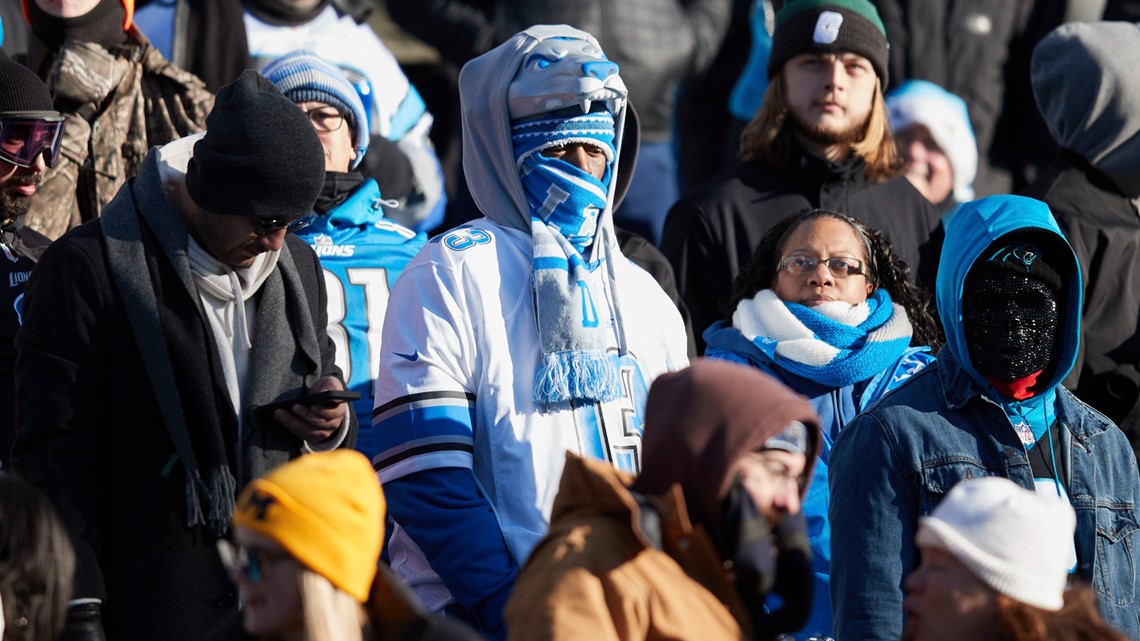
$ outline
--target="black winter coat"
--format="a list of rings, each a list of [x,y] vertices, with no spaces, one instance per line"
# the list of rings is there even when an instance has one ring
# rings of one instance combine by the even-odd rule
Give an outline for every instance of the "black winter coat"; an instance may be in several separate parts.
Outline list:
[[[855,157],[839,164],[832,164],[805,153],[782,168],[769,168],[757,162],[741,162],[682,198],[670,210],[663,233],[662,249],[673,265],[681,294],[690,312],[699,353],[704,353],[703,331],[714,322],[726,317],[722,306],[730,298],[737,274],[751,259],[764,233],[786,216],[807,208],[825,208],[856,217],[886,234],[897,254],[916,271],[919,280],[932,289],[942,237],[939,212],[902,175],[880,184],[866,184],[864,177],[865,162]]]
[[[221,564],[215,546],[216,535],[205,527],[188,528],[184,475],[143,360],[155,355],[141,352],[107,259],[107,242],[98,219],[71,230],[46,250],[25,291],[24,324],[16,341],[17,436],[13,456],[15,470],[49,496],[69,531],[77,552],[76,598],[102,598],[104,630],[113,641],[190,641],[205,638],[237,608],[236,593]],[[298,359],[293,339],[270,345],[266,323],[284,323],[258,312],[249,370],[266,374],[246,386],[242,452],[237,452],[237,420],[232,408],[222,410],[222,436],[238,490],[256,469],[246,469],[243,477],[233,460],[256,449],[261,457],[248,468],[278,463],[301,454],[302,441],[275,423],[261,423],[247,408],[261,398],[293,393],[321,375],[341,375],[334,363],[334,347],[328,336],[324,280],[318,260],[306,243],[289,234],[285,242],[306,300],[321,362]],[[146,182],[154,167],[153,150],[139,177],[126,185],[107,209],[132,206],[128,193],[133,185],[152,198],[162,189]],[[212,386],[215,397],[229,399],[219,368],[211,378],[181,387],[181,399],[206,393]],[[148,263],[171,284],[178,282],[168,255],[147,254]],[[174,291],[158,292],[159,300],[198,301],[194,295]],[[266,372],[266,361],[292,363]],[[345,445],[355,443],[354,419]],[[213,343],[201,346],[207,355],[217,353]],[[191,400],[180,409],[191,420]],[[173,362],[174,369],[187,370],[187,363]]]
[[[444,57],[458,65],[491,49],[517,33],[536,24],[566,24],[595,35],[609,59],[621,65],[621,75],[629,90],[630,99],[640,112],[643,141],[656,142],[671,140],[678,88],[684,80],[705,70],[716,56],[728,27],[731,10],[731,0],[581,0],[552,2],[548,0],[389,0],[388,9],[393,19],[417,37],[437,48]]]
[[[1023,194],[1047,203],[1076,253],[1080,265],[1084,293],[1080,342],[1077,363],[1063,384],[1081,399],[1104,414],[1123,430],[1140,458],[1140,208],[1108,178],[1077,154],[1065,152]]]
[[[965,100],[979,150],[978,175],[973,184],[979,197],[1021,189],[1037,170],[1047,164],[1057,150],[1037,109],[1030,85],[1030,60],[1034,45],[1051,29],[1061,23],[1066,2],[1038,0],[873,0],[883,21],[890,44],[889,77],[892,88],[909,79],[928,79]]]

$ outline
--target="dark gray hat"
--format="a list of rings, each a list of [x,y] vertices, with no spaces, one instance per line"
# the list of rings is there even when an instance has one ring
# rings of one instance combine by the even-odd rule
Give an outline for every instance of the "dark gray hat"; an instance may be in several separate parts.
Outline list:
[[[323,185],[325,176],[324,149],[308,117],[263,76],[255,71],[247,69],[237,80],[219,90],[212,110],[206,120],[207,130],[205,136],[195,144],[186,175],[188,193],[198,206],[213,213],[254,216],[261,218],[293,218],[310,214]]]
[[[46,85],[32,70],[12,60],[0,49],[0,115],[15,112],[55,112],[53,101]]]

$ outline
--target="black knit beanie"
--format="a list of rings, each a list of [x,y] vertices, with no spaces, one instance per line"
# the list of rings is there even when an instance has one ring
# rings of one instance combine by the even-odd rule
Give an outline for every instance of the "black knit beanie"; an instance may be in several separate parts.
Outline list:
[[[790,58],[803,53],[830,53],[849,52],[859,54],[870,61],[883,87],[887,85],[889,48],[884,25],[874,5],[868,0],[789,0],[777,15],[768,69],[769,79],[779,71]]]
[[[15,112],[46,112],[55,113],[52,98],[46,84],[30,69],[13,61],[0,48],[0,115]]]
[[[236,81],[221,88],[206,122],[206,135],[195,144],[185,179],[190,196],[199,207],[214,213],[254,216],[262,218],[291,218],[310,214],[324,183],[325,164],[323,147],[308,117],[263,76],[255,71],[247,69]]]
[[[1010,272],[1024,275],[1042,282],[1055,293],[1060,293],[1063,283],[1062,278],[1058,271],[1047,263],[1042,250],[1029,239],[1017,239],[995,242],[996,248],[987,251],[988,256],[971,270],[971,274],[987,272]]]

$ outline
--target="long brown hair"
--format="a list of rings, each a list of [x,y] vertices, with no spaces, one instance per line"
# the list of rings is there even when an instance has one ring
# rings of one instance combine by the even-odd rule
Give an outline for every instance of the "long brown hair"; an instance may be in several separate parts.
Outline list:
[[[792,123],[788,122],[788,109],[782,68],[771,78],[760,108],[751,122],[745,127],[740,140],[739,157],[746,161],[760,161],[772,166],[782,167],[791,160],[793,140]],[[900,174],[904,166],[889,127],[889,121],[880,83],[876,83],[872,100],[872,108],[862,137],[851,145],[851,151],[866,162],[865,179],[870,183],[882,182]]]
[[[1095,594],[1089,586],[1082,584],[1071,588],[1064,594],[1064,606],[1059,611],[1050,611],[1030,606],[999,593],[996,602],[996,638],[1000,641],[1127,641],[1128,637],[1111,627],[1104,621],[1097,608]]]
[[[3,617],[8,623],[2,638],[23,641],[51,641],[60,637],[64,628],[68,603],[72,596],[76,559],[71,541],[57,513],[46,496],[30,484],[11,475],[0,476],[0,593],[3,603]]]

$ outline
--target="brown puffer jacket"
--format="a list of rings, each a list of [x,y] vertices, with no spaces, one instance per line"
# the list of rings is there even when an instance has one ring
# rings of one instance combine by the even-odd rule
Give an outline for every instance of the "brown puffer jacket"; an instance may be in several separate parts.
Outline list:
[[[641,525],[642,509],[628,487],[633,478],[601,461],[586,459],[568,453],[558,496],[554,503],[550,533],[533,553],[517,581],[505,614],[510,640],[559,640],[624,641],[651,639],[677,639],[734,640],[755,638],[746,612],[724,569],[719,555],[704,528],[694,528],[688,518],[684,496],[678,485],[659,497],[643,497],[660,516],[660,549]]]

